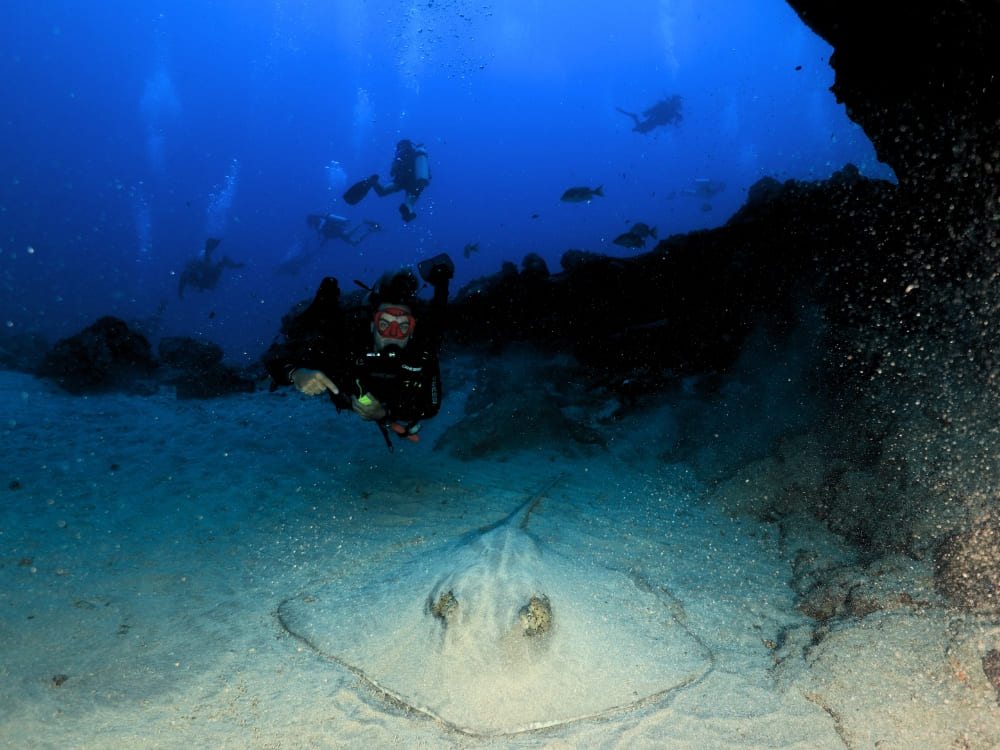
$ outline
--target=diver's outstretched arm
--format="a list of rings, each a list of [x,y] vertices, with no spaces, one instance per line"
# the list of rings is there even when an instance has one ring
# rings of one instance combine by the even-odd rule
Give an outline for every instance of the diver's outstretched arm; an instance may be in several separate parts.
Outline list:
[[[351,246],[358,245],[364,238],[365,234],[358,238],[354,238],[353,235],[363,226],[359,224],[350,230],[341,234],[340,239]]]
[[[241,268],[245,266],[245,263],[237,263],[228,258],[228,256],[223,256],[223,259],[219,263],[217,267],[221,269],[222,268]]]
[[[349,231],[342,234],[340,238],[347,243],[353,246],[360,244],[372,231],[370,227],[363,223],[356,226]],[[355,233],[356,233],[363,228],[369,229],[358,237],[354,237]]]

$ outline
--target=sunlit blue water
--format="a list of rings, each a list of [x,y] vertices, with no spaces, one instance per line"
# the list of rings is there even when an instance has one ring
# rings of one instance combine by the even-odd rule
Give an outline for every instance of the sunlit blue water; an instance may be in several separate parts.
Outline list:
[[[73,333],[105,313],[141,322],[167,302],[157,334],[203,335],[223,345],[231,359],[251,361],[271,341],[287,308],[311,294],[324,274],[371,282],[383,269],[447,251],[456,259],[458,285],[535,251],[556,271],[560,255],[571,247],[626,256],[634,252],[610,243],[635,220],[657,226],[659,236],[720,225],[742,204],[747,188],[763,175],[814,180],[852,161],[868,176],[892,177],[830,93],[829,49],[779,0],[717,2],[628,0],[616,3],[405,1],[304,0],[138,3],[115,0],[89,4],[52,0],[41,4],[7,3],[0,11],[0,88],[5,110],[0,122],[0,318],[8,332],[41,330],[52,338]],[[394,145],[401,137],[424,143],[429,153],[433,179],[417,205],[418,219],[405,225],[397,213],[398,195],[348,206],[339,198],[346,186],[374,172],[387,175]],[[296,274],[274,274],[283,258],[318,249],[304,216],[328,211],[383,227],[357,247],[332,241]],[[227,271],[216,290],[177,295],[177,274],[201,250],[208,235],[224,239],[218,251],[247,265]],[[683,97],[683,121],[640,135],[615,107],[638,113],[674,93]],[[603,185],[605,196],[588,204],[559,202],[566,187]],[[716,180],[727,188],[709,199],[689,195],[698,180]],[[462,248],[477,243],[467,259]]]

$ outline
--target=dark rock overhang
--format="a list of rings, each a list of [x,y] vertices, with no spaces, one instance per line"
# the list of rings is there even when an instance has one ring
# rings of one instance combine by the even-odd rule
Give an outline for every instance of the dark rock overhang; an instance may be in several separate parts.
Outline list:
[[[996,52],[1000,29],[1000,3],[995,0],[950,0],[918,6],[903,1],[872,3],[859,0],[787,0],[803,21],[835,48],[830,62],[836,74],[832,91],[873,142],[880,159],[894,168],[902,190],[932,201],[926,208],[939,211],[939,219],[955,211],[965,219],[993,218],[998,212],[998,173],[1000,169],[1000,56]]]

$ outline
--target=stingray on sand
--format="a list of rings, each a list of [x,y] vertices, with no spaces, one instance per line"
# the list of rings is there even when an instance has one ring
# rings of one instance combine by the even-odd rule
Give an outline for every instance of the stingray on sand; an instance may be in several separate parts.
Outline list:
[[[451,543],[402,559],[389,559],[376,570],[322,583],[281,603],[277,617],[286,631],[332,662],[354,673],[391,704],[434,720],[455,731],[478,736],[506,735],[616,714],[660,700],[706,675],[713,660],[708,650],[683,624],[679,605],[662,588],[545,547],[525,529],[541,497],[539,493],[496,524],[469,532]]]

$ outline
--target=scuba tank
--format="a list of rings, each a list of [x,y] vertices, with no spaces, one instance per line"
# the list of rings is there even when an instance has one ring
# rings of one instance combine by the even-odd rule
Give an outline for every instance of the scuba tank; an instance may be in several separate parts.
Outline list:
[[[414,151],[414,179],[418,190],[421,190],[429,184],[430,180],[429,161],[427,151],[421,146],[417,146]]]

